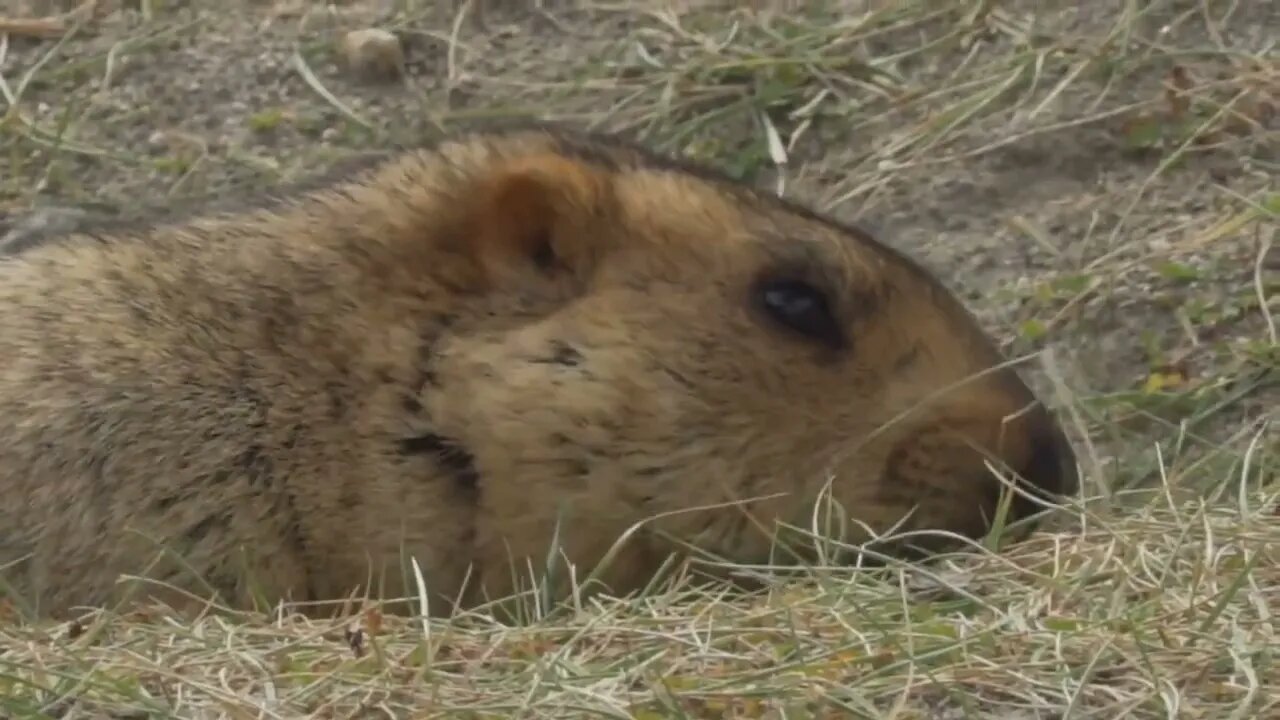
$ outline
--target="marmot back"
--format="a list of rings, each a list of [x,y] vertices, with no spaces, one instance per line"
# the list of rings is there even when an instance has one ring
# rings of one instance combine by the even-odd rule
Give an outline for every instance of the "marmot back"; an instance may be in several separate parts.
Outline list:
[[[333,600],[358,592],[389,598],[416,594],[407,559],[417,560],[437,611],[511,593],[518,578],[545,562],[553,537],[582,578],[630,528],[640,523],[602,577],[615,593],[637,589],[683,543],[737,562],[768,561],[777,522],[810,528],[815,500],[838,502],[850,519],[850,542],[887,530],[940,530],[976,538],[988,529],[1002,487],[985,460],[1018,472],[1032,491],[1074,490],[1074,460],[1059,428],[957,300],[922,268],[863,233],[771,195],[612,139],[540,129],[462,135],[434,147],[400,152],[368,171],[268,208],[107,235],[71,234],[0,258],[0,573],[44,613],[112,602],[122,575],[143,576],[160,597],[217,595],[223,603]],[[1018,517],[1041,508],[1022,494],[1011,506]]]

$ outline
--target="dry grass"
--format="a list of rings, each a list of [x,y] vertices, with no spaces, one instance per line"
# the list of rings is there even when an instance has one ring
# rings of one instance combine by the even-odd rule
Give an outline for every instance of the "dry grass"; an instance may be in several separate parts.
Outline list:
[[[429,3],[404,2],[386,25],[403,33],[431,80],[389,89],[353,85],[330,67],[330,25],[303,23],[307,3],[249,3],[223,16],[177,0],[143,3],[135,15],[103,15],[97,36],[5,44],[1,56],[0,209],[92,202],[126,216],[179,202],[274,185],[316,171],[347,153],[488,118],[531,115],[630,133],[854,218],[873,217],[897,230],[893,239],[947,275],[1015,354],[1052,350],[1053,365],[1035,375],[1074,428],[1088,482],[1057,528],[994,554],[980,548],[929,566],[857,571],[838,568],[746,568],[766,589],[746,597],[686,573],[635,599],[584,598],[555,609],[528,607],[524,622],[503,624],[479,612],[426,624],[356,608],[334,622],[309,622],[284,610],[183,619],[163,610],[91,613],[72,625],[0,619],[0,717],[288,717],[947,718],[1280,718],[1280,641],[1271,614],[1280,593],[1280,443],[1274,429],[1280,359],[1276,333],[1277,104],[1280,88],[1274,33],[1280,19],[1268,3],[910,2],[815,3],[783,14],[708,9],[708,4],[591,3],[589,10],[485,14],[483,28]],[[333,27],[372,22],[370,3],[348,3]],[[267,67],[287,78],[265,88],[239,81]]]
[[[480,612],[428,623],[380,614],[374,605],[325,623],[282,612],[246,615],[212,612],[193,622],[156,609],[125,614],[91,613],[75,624],[53,627],[6,623],[0,631],[0,708],[11,717],[459,717],[766,718],[864,717],[933,718],[1150,717],[1265,718],[1280,712],[1277,627],[1271,608],[1280,607],[1278,485],[1258,489],[1256,474],[1240,478],[1241,494],[1223,503],[1175,502],[1172,491],[1155,493],[1149,505],[1106,518],[1081,510],[1076,531],[1039,535],[998,555],[974,550],[927,568],[897,567],[874,572],[815,567],[746,598],[715,584],[679,577],[639,599],[589,599],[517,625],[496,623]]]

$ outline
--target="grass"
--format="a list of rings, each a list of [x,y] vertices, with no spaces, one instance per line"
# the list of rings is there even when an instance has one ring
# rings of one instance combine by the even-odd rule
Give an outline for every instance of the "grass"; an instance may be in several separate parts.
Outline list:
[[[1167,717],[1262,718],[1280,710],[1276,689],[1279,644],[1272,610],[1280,597],[1280,524],[1276,523],[1280,485],[1259,486],[1260,463],[1238,478],[1237,492],[1225,502],[1177,501],[1174,488],[1162,488],[1141,505],[1110,516],[1080,509],[1072,532],[1038,535],[997,555],[976,549],[927,567],[900,566],[873,571],[815,568],[746,597],[689,575],[677,576],[639,599],[589,599],[570,609],[514,626],[477,613],[427,623],[356,607],[333,621],[313,621],[294,614],[212,612],[193,622],[156,607],[123,615],[97,611],[68,626],[4,625],[0,633],[0,707],[12,717],[54,717],[74,706],[82,716],[143,717],[592,717],[623,718],[788,717]]]
[[[980,545],[927,566],[743,568],[765,586],[747,596],[685,568],[637,598],[577,597],[564,606],[527,605],[522,622],[505,624],[480,611],[428,622],[351,605],[331,621],[309,620],[285,607],[249,614],[216,609],[192,621],[161,608],[90,612],[72,624],[34,623],[0,607],[0,718],[140,717],[993,718],[1280,718],[1280,642],[1270,608],[1280,607],[1280,507],[1276,314],[1276,119],[1280,80],[1274,41],[1258,40],[1249,3],[1125,2],[1073,16],[1074,3],[883,1],[839,13],[826,2],[779,14],[594,2],[594,14],[556,13],[540,19],[573,39],[503,41],[506,21],[489,12],[480,31],[466,17],[405,0],[388,25],[415,43],[436,81],[409,91],[355,86],[330,70],[325,31],[248,35],[225,58],[278,42],[277,64],[298,81],[257,94],[224,79],[259,72],[260,66],[181,65],[180,49],[238,33],[261,16],[212,17],[175,3],[146,2],[142,22],[0,50],[0,90],[6,110],[0,123],[0,210],[43,202],[100,203],[133,213],[141,196],[157,205],[271,185],[317,171],[345,153],[470,122],[530,115],[625,132],[854,218],[906,214],[900,241],[946,273],[1014,354],[1042,354],[1035,377],[1074,430],[1087,484],[1053,528],[995,553]],[[225,88],[245,106],[238,122],[208,123],[165,114],[168,104],[226,113]],[[165,102],[154,99],[186,81],[209,84],[209,94]]]

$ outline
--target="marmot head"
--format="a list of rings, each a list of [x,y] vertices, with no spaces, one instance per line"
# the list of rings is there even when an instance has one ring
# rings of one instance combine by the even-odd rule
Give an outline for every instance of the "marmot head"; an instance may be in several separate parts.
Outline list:
[[[483,576],[496,583],[511,575],[509,560],[544,559],[553,534],[582,573],[635,524],[644,522],[630,557],[657,557],[667,537],[739,562],[767,561],[777,522],[809,528],[816,503],[837,503],[848,521],[846,541],[865,541],[868,531],[938,531],[974,538],[988,531],[1007,481],[1019,484],[1007,523],[1044,508],[1028,495],[1071,493],[1077,484],[1074,456],[1062,430],[955,297],[923,268],[866,234],[771,195],[613,141],[525,131],[444,144],[435,155],[388,166],[380,177],[400,186],[427,167],[446,166],[428,184],[448,189],[434,230],[452,259],[436,275],[467,297],[433,351],[421,399],[439,435],[469,460],[476,489],[476,558]],[[631,562],[619,577],[635,575],[645,562]],[[937,543],[919,535],[910,542],[926,549]]]

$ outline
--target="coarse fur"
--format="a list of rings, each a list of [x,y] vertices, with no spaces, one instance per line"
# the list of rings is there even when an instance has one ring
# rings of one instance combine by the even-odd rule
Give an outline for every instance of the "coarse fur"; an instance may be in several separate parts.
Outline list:
[[[519,577],[544,564],[553,540],[581,578],[633,527],[641,523],[600,578],[615,592],[635,591],[681,543],[739,562],[767,561],[777,521],[807,528],[824,489],[851,519],[849,542],[896,527],[978,536],[989,530],[1002,485],[985,463],[1007,467],[1050,497],[1076,489],[1074,458],[1059,426],[944,285],[899,252],[801,206],[615,139],[546,127],[462,134],[436,145],[389,154],[360,173],[261,209],[101,234],[72,232],[0,258],[0,569],[9,585],[48,614],[114,601],[122,574],[157,581],[144,591],[162,597],[217,595],[223,603],[336,600],[355,592],[400,598],[417,593],[406,558],[417,560],[435,612],[512,593]],[[1042,508],[1021,495],[1012,505],[1015,518]]]

